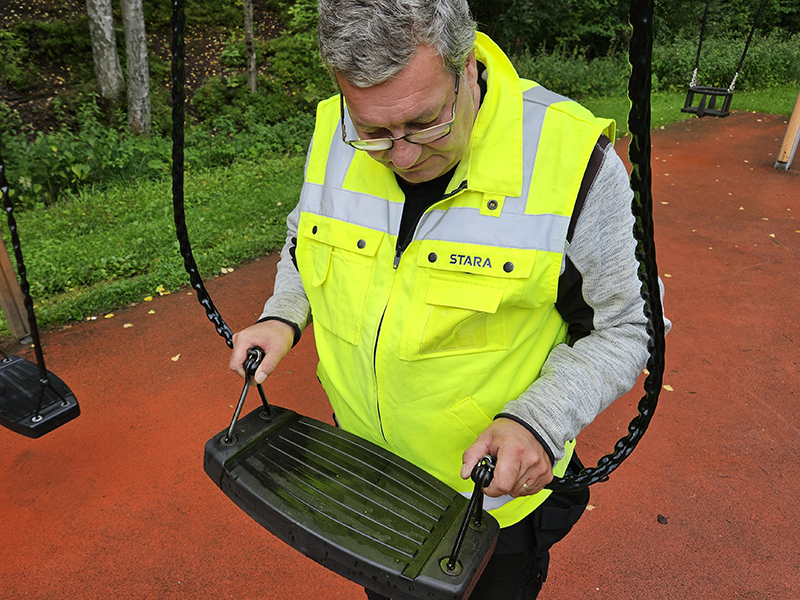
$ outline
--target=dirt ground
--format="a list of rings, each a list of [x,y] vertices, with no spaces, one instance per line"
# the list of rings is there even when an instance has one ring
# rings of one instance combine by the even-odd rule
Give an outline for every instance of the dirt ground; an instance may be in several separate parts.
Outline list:
[[[794,599],[800,597],[800,535],[794,523],[800,511],[800,463],[797,459],[800,319],[797,297],[800,281],[800,164],[785,172],[772,169],[786,128],[786,118],[737,112],[725,119],[696,119],[653,132],[653,158],[657,258],[666,288],[665,308],[675,327],[668,337],[665,385],[651,428],[630,458],[604,483],[593,486],[591,506],[570,535],[552,551],[551,571],[540,600]],[[323,569],[276,539],[239,510],[203,473],[203,443],[228,425],[241,389],[241,381],[227,370],[228,351],[188,289],[43,338],[48,367],[69,384],[81,403],[82,416],[36,441],[0,429],[0,540],[0,599],[79,599],[194,600],[244,599],[339,600],[364,597],[357,586]],[[314,374],[316,359],[311,330],[265,384],[272,402],[329,422],[330,410]],[[270,290],[277,260],[273,255],[209,282],[208,289],[234,331],[252,323]],[[624,433],[642,393],[638,388],[615,403],[578,437],[585,462],[605,454]],[[253,394],[246,411],[259,405]],[[616,145],[626,155],[625,139]]]

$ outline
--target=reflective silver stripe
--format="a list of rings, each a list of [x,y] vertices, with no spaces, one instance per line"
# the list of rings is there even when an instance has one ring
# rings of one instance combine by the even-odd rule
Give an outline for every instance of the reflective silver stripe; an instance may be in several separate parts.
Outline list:
[[[551,91],[541,86],[534,86],[526,91],[523,95],[524,100],[537,103],[546,107],[558,102],[569,101],[569,98]]]
[[[327,217],[375,230],[387,232],[391,235],[397,236],[399,232],[399,225],[403,207],[401,203],[390,202],[385,199],[370,195],[341,189],[333,189],[326,186],[306,182],[303,187],[301,198],[301,207],[302,211]]]
[[[326,165],[325,180],[325,184],[337,188],[341,188],[343,184],[350,165],[355,155],[356,150],[350,146],[342,142],[342,134],[341,123],[339,123],[334,133],[328,155],[328,159]],[[351,131],[356,131],[350,119],[349,114],[345,109],[345,127]]]
[[[494,510],[503,506],[507,503],[515,499],[509,495],[505,495],[500,497],[490,497],[484,495],[483,504],[483,509],[488,511],[490,510]],[[472,492],[461,492],[460,494],[470,500],[472,496]]]
[[[419,239],[523,249],[562,252],[570,217],[547,214],[519,214],[504,210],[499,218],[481,217],[477,208],[452,207],[446,210],[433,210],[424,214],[415,237]],[[305,184],[301,201],[303,211],[324,216],[379,231],[386,231],[392,235],[398,235],[398,226],[403,205],[373,196],[345,190],[336,190],[315,184]],[[480,227],[475,227],[476,219],[480,221]]]
[[[570,221],[569,217],[550,214],[521,214],[503,210],[499,218],[482,218],[476,208],[452,207],[445,211],[441,210],[434,210],[425,214],[417,232],[416,238],[421,239],[474,244],[510,248],[556,252],[563,252],[566,233]]]
[[[523,171],[522,194],[520,198],[506,197],[503,207],[503,211],[508,210],[514,213],[523,214],[527,206],[534,166],[547,108],[553,103],[567,100],[567,98],[554,93],[540,86],[536,86],[523,93]]]

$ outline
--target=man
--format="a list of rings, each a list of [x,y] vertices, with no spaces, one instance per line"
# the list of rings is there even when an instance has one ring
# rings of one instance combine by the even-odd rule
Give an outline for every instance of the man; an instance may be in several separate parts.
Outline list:
[[[506,56],[489,38],[476,32],[465,0],[319,0],[319,44],[322,58],[337,80],[342,94],[320,104],[300,202],[291,216],[273,293],[258,324],[235,335],[230,367],[242,375],[246,349],[257,344],[267,353],[254,378],[261,383],[290,349],[313,316],[320,377],[340,426],[417,464],[461,492],[471,492],[470,470],[487,453],[499,459],[486,504],[502,527],[496,551],[471,598],[535,599],[547,572],[549,547],[568,532],[588,502],[588,492],[552,494],[544,488],[554,477],[581,466],[573,452],[575,436],[609,404],[633,386],[647,359],[647,338],[637,275],[627,173],[612,147],[614,122],[597,119],[580,106],[518,77]]]

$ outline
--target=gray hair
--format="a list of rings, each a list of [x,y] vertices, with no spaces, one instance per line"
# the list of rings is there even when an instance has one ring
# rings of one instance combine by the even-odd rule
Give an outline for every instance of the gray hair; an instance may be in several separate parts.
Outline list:
[[[474,46],[476,26],[471,16],[467,0],[319,0],[318,44],[323,63],[332,71],[339,74],[350,84],[361,88],[374,86],[393,78],[408,65],[422,45],[429,46],[442,57],[444,68],[454,74],[461,73]]]

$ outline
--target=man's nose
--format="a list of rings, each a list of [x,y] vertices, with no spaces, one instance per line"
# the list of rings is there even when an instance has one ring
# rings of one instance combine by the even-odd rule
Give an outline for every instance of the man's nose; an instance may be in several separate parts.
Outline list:
[[[389,151],[389,155],[390,159],[395,166],[399,168],[404,169],[411,167],[417,160],[421,153],[421,146],[417,144],[413,144],[403,139],[395,140],[393,147]]]

